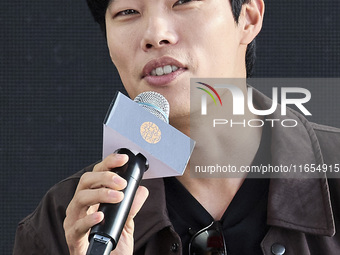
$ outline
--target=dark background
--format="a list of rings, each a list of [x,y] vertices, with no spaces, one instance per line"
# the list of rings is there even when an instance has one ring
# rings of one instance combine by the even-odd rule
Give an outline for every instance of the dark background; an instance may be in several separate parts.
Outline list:
[[[87,8],[85,0],[79,1],[14,0],[0,2],[0,96],[0,159],[1,181],[0,254],[11,254],[16,226],[20,219],[32,212],[46,191],[55,183],[101,158],[102,130],[102,122],[115,91],[122,88],[114,66],[111,64],[104,39],[98,27],[93,21]],[[287,0],[281,1],[267,0],[264,27],[257,41],[258,49],[255,77],[339,77],[340,57],[340,14],[340,2],[336,0]],[[321,95],[321,99],[329,103],[330,110],[328,116],[321,114],[314,116],[312,120],[339,127],[338,110],[337,96],[340,92],[339,87],[333,86],[327,95]]]

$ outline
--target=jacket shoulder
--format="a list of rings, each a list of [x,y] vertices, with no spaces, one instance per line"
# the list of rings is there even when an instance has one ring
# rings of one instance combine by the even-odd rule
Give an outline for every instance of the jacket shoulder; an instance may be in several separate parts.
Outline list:
[[[66,215],[66,209],[73,196],[81,176],[86,172],[92,170],[94,165],[90,166],[63,180],[53,186],[43,197],[35,211],[19,222],[16,233],[13,254],[27,254],[27,250],[34,254],[69,254],[63,228],[63,222]]]
[[[340,128],[324,125],[311,122],[310,123],[311,125],[316,132],[324,132],[330,134],[339,135],[340,137]]]
[[[338,128],[323,125],[312,123],[311,124],[312,126],[318,139],[318,140],[323,157],[325,163],[328,164],[339,164],[340,162],[340,129]]]
[[[329,248],[331,252],[337,250],[340,244],[340,228],[339,230],[340,222],[340,180],[339,176],[340,160],[340,129],[338,128],[312,123],[312,125],[318,138],[324,161],[328,165],[329,169],[338,170],[333,173],[327,172],[328,180],[327,178],[329,189],[334,221],[336,228],[336,233],[332,240],[328,242]]]

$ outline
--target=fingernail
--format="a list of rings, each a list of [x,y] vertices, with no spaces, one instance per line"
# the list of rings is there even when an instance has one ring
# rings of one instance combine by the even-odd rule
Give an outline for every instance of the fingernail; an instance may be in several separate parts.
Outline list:
[[[125,160],[127,161],[128,160],[128,156],[125,154],[116,154],[115,158],[116,156],[116,159]]]
[[[119,176],[114,176],[113,178],[113,182],[120,186],[126,186],[126,180],[123,178]]]
[[[109,194],[109,196],[116,200],[116,199],[120,200],[124,194],[125,193],[120,192],[122,191],[110,190],[108,194]]]

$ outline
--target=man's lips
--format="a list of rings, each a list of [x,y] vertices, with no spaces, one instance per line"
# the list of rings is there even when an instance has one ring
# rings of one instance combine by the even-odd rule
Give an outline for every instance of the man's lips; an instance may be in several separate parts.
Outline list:
[[[148,76],[152,76],[157,77],[171,74],[172,73],[177,72],[180,68],[182,72],[185,67],[182,63],[175,59],[170,57],[163,57],[161,58],[152,60],[147,63],[143,69],[142,74],[142,78],[144,78]]]

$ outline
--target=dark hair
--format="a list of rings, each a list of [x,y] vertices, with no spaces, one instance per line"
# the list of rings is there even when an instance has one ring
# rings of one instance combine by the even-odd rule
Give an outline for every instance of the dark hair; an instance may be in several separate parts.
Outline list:
[[[99,24],[102,31],[106,34],[105,18],[105,14],[110,0],[87,0],[87,3],[90,10],[93,16],[95,21]],[[245,59],[246,67],[247,77],[250,77],[252,75],[254,67],[256,55],[255,48],[255,38],[247,47]],[[250,2],[252,0],[230,0],[233,15],[236,23],[238,23],[238,21],[242,7],[242,5]]]

